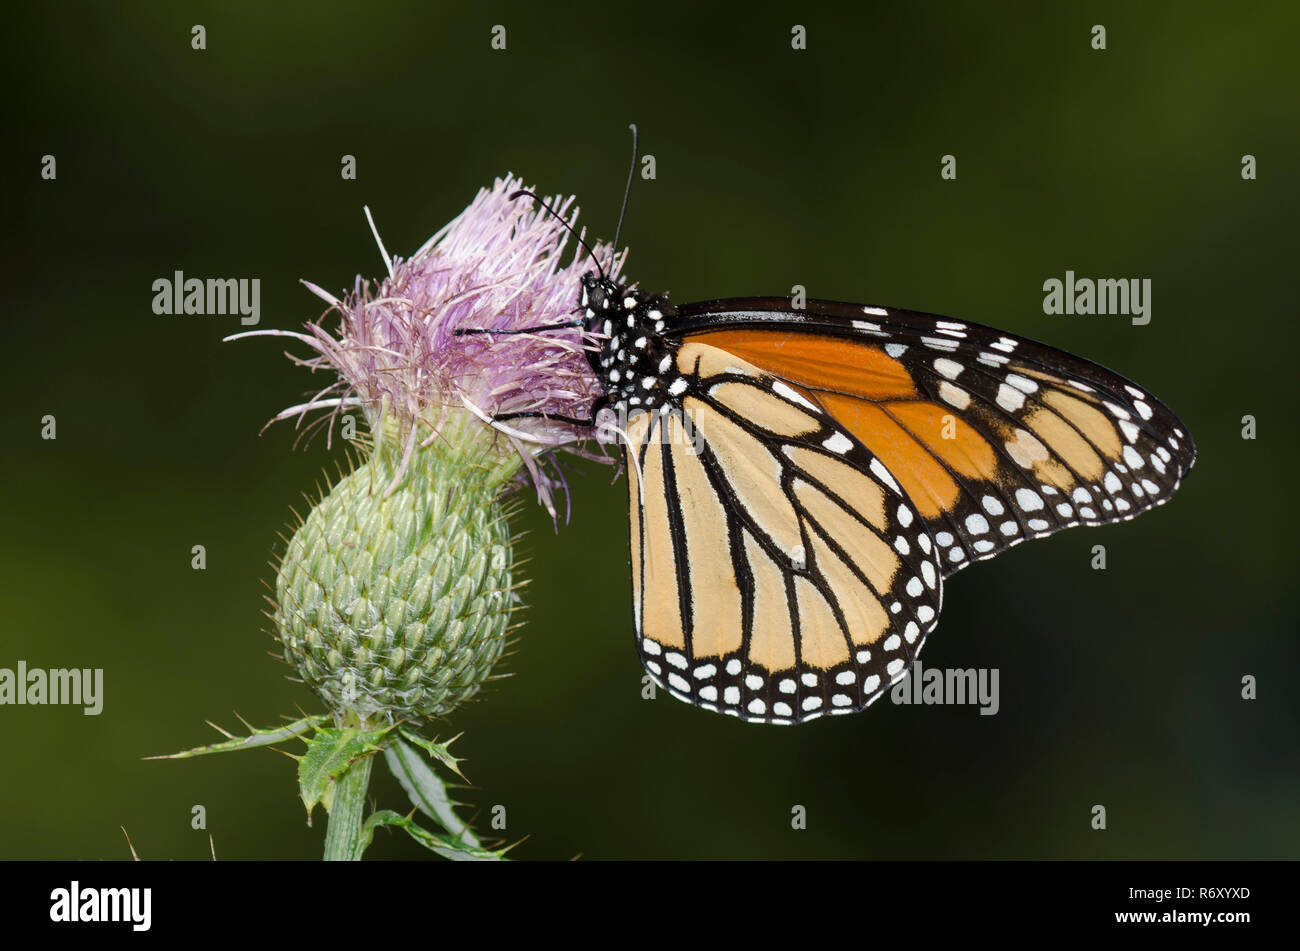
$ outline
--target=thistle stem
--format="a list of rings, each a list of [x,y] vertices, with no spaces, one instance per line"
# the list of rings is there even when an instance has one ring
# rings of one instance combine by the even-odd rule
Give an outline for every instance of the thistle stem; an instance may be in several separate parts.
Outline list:
[[[366,755],[349,765],[343,774],[338,779],[331,808],[328,813],[324,855],[324,861],[360,861],[364,849],[362,831],[367,791],[373,765],[374,756]]]

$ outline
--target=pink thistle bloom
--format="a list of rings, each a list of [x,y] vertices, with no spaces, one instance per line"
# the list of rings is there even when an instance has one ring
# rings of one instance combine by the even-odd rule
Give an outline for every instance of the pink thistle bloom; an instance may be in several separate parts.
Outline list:
[[[561,222],[530,198],[509,199],[523,184],[509,174],[478,194],[464,212],[434,235],[408,259],[390,257],[374,231],[389,276],[376,283],[357,277],[353,290],[339,299],[309,282],[302,283],[331,306],[302,333],[268,330],[233,335],[230,339],[258,335],[291,336],[310,346],[317,355],[295,361],[312,369],[333,369],[339,377],[307,402],[287,408],[274,418],[305,417],[317,409],[330,411],[315,423],[329,425],[347,409],[361,409],[377,439],[393,433],[403,441],[403,473],[412,452],[467,424],[468,420],[519,454],[544,506],[554,515],[553,493],[565,483],[552,455],[562,447],[586,456],[578,444],[591,436],[591,429],[540,417],[496,421],[498,414],[529,413],[585,419],[603,389],[584,352],[595,343],[578,327],[534,333],[457,335],[457,329],[519,330],[575,320],[581,274],[594,266],[580,245],[566,266],[562,259],[571,234]],[[617,277],[626,257],[599,243],[592,248],[611,277]],[[553,198],[546,202],[573,227],[579,214],[573,198]]]

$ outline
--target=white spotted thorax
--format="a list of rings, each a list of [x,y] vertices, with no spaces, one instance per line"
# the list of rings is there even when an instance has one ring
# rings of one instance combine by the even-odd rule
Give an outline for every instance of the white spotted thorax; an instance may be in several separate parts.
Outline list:
[[[672,305],[661,295],[651,296],[592,273],[583,276],[581,301],[589,333],[601,341],[599,352],[588,352],[592,367],[606,385],[606,404],[597,414],[597,437],[608,441],[610,416],[603,411],[609,409],[617,420],[624,421],[637,412],[667,409],[667,399],[681,394],[687,384],[676,371],[674,356],[678,343],[664,335],[666,318],[672,314]]]

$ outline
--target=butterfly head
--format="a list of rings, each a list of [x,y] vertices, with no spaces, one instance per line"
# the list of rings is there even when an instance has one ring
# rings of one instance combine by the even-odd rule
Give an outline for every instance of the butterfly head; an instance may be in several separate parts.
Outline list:
[[[619,312],[624,286],[593,271],[588,271],[581,279],[581,290],[580,303],[589,326],[596,326]]]

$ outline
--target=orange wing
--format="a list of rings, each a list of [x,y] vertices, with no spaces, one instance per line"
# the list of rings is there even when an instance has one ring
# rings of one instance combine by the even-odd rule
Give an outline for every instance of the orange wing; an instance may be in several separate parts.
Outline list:
[[[757,320],[763,302],[720,301],[683,310],[685,339],[728,351],[785,382],[834,419],[887,467],[927,523],[942,551],[945,575],[1032,537],[1042,537],[1072,526],[1125,520],[1167,500],[1195,459],[1195,447],[1175,416],[1143,389],[1102,367],[1056,349],[986,327],[912,312],[819,302],[781,322]]]

